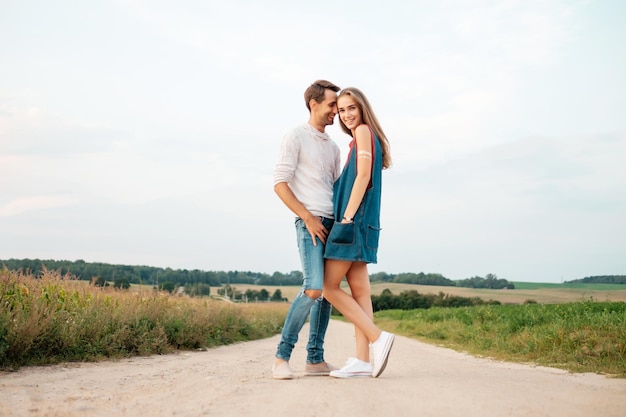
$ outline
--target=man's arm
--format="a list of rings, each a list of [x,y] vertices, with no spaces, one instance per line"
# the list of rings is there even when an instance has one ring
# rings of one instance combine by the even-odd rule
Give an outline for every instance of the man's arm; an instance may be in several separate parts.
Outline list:
[[[286,182],[281,182],[274,185],[274,190],[278,196],[288,208],[304,221],[307,229],[311,235],[315,246],[317,242],[316,237],[320,239],[322,243],[326,244],[326,238],[328,234],[328,230],[324,226],[320,217],[314,216],[296,197]]]

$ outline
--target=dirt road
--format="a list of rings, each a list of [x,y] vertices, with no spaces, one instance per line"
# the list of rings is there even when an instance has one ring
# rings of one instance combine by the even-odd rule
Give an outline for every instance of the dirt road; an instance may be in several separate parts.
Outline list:
[[[539,416],[554,417],[624,417],[626,408],[626,380],[608,378],[592,374],[571,374],[555,369],[498,362],[474,357],[400,337],[396,339],[387,368],[379,379],[342,380],[326,377],[301,377],[304,368],[306,327],[292,359],[292,369],[301,375],[295,380],[279,381],[271,379],[270,368],[278,337],[197,352],[138,358],[109,362],[28,368],[12,373],[0,373],[0,416],[65,416],[127,416],[132,417],[181,416],[329,417],[358,416],[400,417],[407,416],[470,417]],[[327,337],[327,360],[339,366],[354,352],[352,326],[332,320]]]

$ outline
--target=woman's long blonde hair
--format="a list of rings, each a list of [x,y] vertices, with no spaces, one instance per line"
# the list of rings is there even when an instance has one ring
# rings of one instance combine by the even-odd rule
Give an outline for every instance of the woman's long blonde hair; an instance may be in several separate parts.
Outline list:
[[[354,87],[348,87],[340,91],[338,98],[345,95],[352,97],[359,108],[361,112],[363,123],[370,126],[379,140],[382,150],[382,165],[384,170],[391,166],[391,159],[389,142],[377,119],[367,98],[362,91]],[[343,122],[339,117],[340,125],[343,131],[349,135],[353,135],[351,131]]]

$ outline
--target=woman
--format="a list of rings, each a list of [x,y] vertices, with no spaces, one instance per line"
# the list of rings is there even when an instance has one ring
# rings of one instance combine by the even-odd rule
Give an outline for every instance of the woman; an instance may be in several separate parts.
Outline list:
[[[341,175],[334,184],[334,210],[335,222],[327,239],[325,255],[324,297],[355,325],[356,345],[356,358],[350,358],[343,368],[330,372],[331,376],[342,378],[359,377],[378,377],[384,370],[395,335],[380,330],[373,322],[373,312],[367,263],[376,263],[380,226],[379,227],[382,171],[390,166],[389,143],[366,97],[360,90],[351,87],[340,91],[337,100],[340,124],[343,131],[352,136],[348,158]],[[352,294],[347,293],[339,288],[344,276],[347,280]],[[370,364],[370,342],[372,350],[372,359]]]

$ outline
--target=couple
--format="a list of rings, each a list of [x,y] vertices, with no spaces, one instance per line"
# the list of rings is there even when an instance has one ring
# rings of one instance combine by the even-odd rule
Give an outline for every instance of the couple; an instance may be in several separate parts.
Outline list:
[[[363,377],[377,377],[383,372],[395,335],[380,330],[373,322],[373,312],[367,263],[375,263],[378,249],[382,170],[390,166],[389,144],[364,94],[356,88],[340,88],[325,80],[317,80],[305,90],[304,97],[310,116],[308,123],[295,128],[284,136],[274,174],[274,190],[286,206],[297,215],[295,222],[299,250],[303,271],[303,287],[292,303],[286,318],[272,369],[274,379],[291,379],[295,377],[289,366],[289,361],[299,333],[310,313],[310,327],[305,375],[328,375],[340,378]],[[343,368],[336,369],[325,362],[323,344],[331,312],[331,304],[355,325],[356,345],[356,358],[350,358]],[[341,172],[340,149],[325,132],[325,126],[332,125],[338,112],[342,131],[352,136],[348,158]],[[343,291],[339,286],[345,276],[350,287],[351,295]]]

